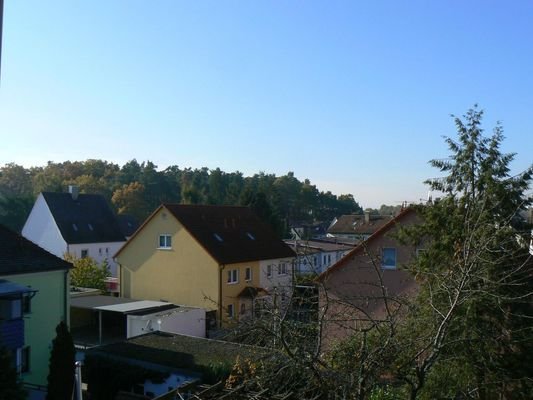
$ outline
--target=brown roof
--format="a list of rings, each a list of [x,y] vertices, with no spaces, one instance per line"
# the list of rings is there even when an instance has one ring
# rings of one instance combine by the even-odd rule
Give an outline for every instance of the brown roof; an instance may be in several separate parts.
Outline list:
[[[134,235],[135,237],[143,228],[157,213],[162,207],[166,208],[219,264],[229,264],[252,261],[282,258],[295,257],[293,250],[277,237],[271,228],[256,216],[249,207],[208,205],[184,205],[167,203],[160,206],[143,224]],[[116,253],[115,257],[119,255],[129,244],[131,239]]]
[[[336,222],[328,229],[328,233],[335,234],[364,234],[368,235],[372,234],[394,218],[390,216],[372,215],[366,216],[363,214],[358,214],[354,215],[341,215]],[[367,217],[368,221],[364,218]]]
[[[386,223],[381,225],[372,235],[348,253],[341,259],[336,263],[317,277],[317,281],[322,281],[329,275],[347,263],[351,258],[351,256],[364,252],[370,243],[381,237],[385,234],[404,219],[408,215],[415,212],[414,208],[408,207],[403,210],[395,217],[389,219]]]

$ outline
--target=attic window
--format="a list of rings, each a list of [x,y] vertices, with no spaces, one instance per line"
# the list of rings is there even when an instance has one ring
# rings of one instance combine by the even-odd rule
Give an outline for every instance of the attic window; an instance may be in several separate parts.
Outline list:
[[[89,230],[93,231],[93,227],[92,224],[88,223],[88,226]]]
[[[213,234],[214,236],[219,242],[223,242],[223,238],[219,235],[216,233]]]
[[[74,223],[73,222],[72,226],[75,232],[76,231],[77,233],[78,229],[78,228],[76,224]]]
[[[255,238],[250,232],[246,232],[247,237],[251,240],[255,240]]]

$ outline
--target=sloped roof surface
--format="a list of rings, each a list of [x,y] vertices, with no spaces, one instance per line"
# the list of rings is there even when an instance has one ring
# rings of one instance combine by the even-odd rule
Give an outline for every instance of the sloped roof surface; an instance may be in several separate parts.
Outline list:
[[[367,223],[364,214],[355,215],[343,215],[339,217],[335,224],[328,229],[328,233],[335,234],[372,234],[378,230],[393,218],[392,216],[370,215]]]
[[[248,207],[163,204],[174,216],[206,250],[219,264],[229,264],[250,261],[290,257],[294,257],[295,253],[282,240],[278,239],[270,227],[262,222]]]
[[[402,224],[403,219],[410,215],[416,213],[415,208],[409,207],[403,210],[396,216],[391,218],[384,224],[380,225],[380,228],[375,231],[372,235],[357,246],[329,268],[317,277],[317,281],[322,281],[344,265],[350,262],[352,256],[364,251],[370,244],[384,235],[398,224]]]
[[[72,268],[71,264],[59,258],[43,249],[27,239],[3,226],[0,224],[0,275],[6,275],[66,269]]]
[[[118,215],[117,216],[118,223],[121,231],[124,236],[128,237],[132,236],[139,227],[140,225],[137,219],[130,215],[120,214]]]
[[[103,196],[91,194],[79,194],[76,200],[73,199],[70,193],[63,193],[43,192],[42,194],[63,237],[66,242],[70,244],[111,242],[121,242],[126,240],[120,229],[117,219],[107,203]]]

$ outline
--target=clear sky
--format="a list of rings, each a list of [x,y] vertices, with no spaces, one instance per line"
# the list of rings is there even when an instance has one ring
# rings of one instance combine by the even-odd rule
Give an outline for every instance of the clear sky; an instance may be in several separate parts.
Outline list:
[[[417,200],[428,195],[422,180],[438,175],[426,161],[448,155],[442,136],[456,135],[450,114],[462,115],[476,102],[485,110],[485,127],[490,131],[497,120],[502,122],[507,137],[502,150],[518,153],[513,166],[515,173],[526,168],[533,160],[533,1],[284,1],[72,0],[5,0],[0,103],[0,165],[10,162],[31,166],[53,161],[103,159],[122,164],[130,159],[151,160],[161,168],[171,165],[196,168],[204,166],[251,175],[260,171],[282,175],[292,170],[300,180],[308,178],[321,189],[338,194],[351,193],[364,208]]]

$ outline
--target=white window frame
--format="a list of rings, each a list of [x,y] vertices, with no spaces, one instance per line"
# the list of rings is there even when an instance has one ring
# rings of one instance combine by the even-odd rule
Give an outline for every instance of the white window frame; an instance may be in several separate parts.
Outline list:
[[[287,263],[283,262],[280,262],[278,265],[278,275],[287,275],[288,273]],[[316,262],[316,259],[315,260]]]
[[[245,272],[245,281],[250,282],[248,281],[252,281],[253,277],[252,272],[252,268],[250,267],[246,267]]]
[[[382,258],[381,262],[383,270],[384,269],[396,269],[397,267],[397,249],[393,247],[384,247],[382,250]],[[393,251],[394,253],[394,263],[386,263],[385,257],[385,253],[386,249],[388,251]]]
[[[172,236],[169,234],[159,234],[158,239],[158,249],[164,250],[168,250],[172,249]],[[163,240],[163,246],[162,243],[162,238]]]
[[[81,249],[80,253],[80,257],[81,259],[89,257],[89,249]],[[84,253],[85,251],[85,255]]]
[[[239,270],[237,269],[231,269],[233,270],[228,270],[227,281],[228,284],[237,284],[239,281]]]

